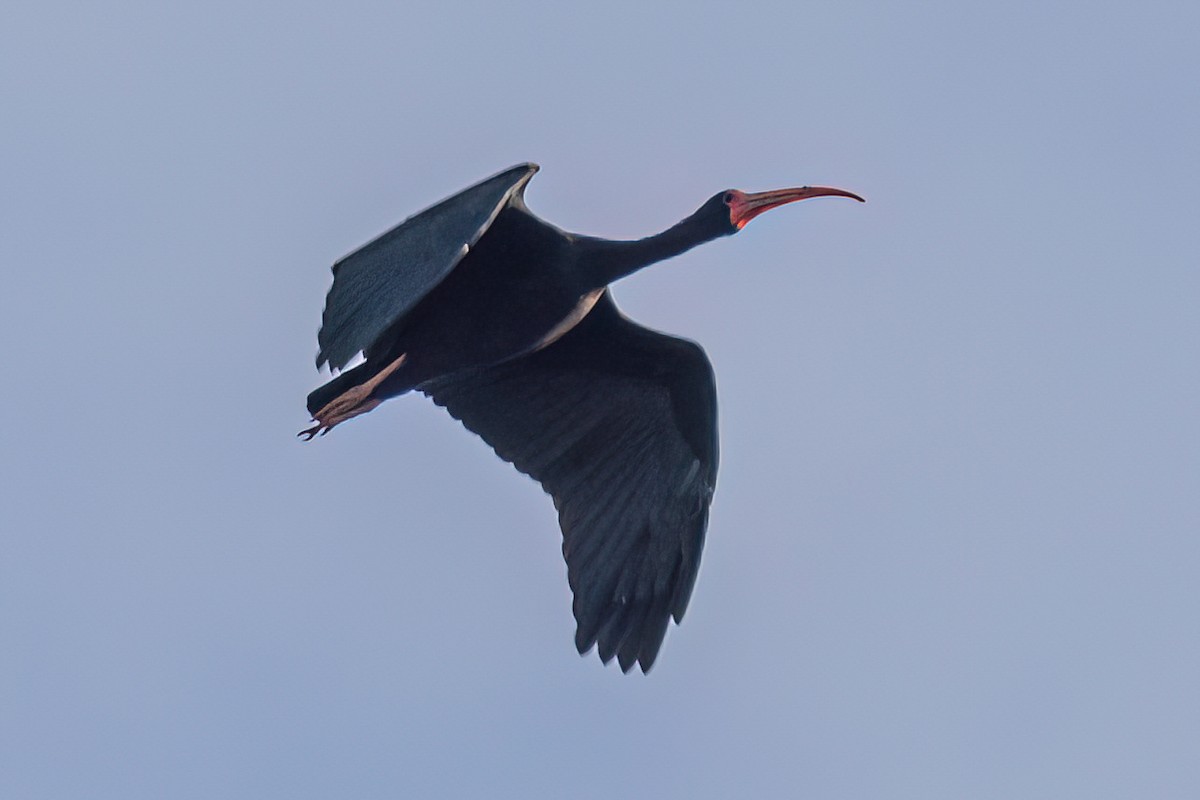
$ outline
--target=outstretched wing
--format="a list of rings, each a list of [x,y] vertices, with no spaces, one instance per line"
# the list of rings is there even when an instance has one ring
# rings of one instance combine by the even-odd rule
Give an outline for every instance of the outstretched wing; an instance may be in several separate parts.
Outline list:
[[[485,180],[413,216],[333,265],[334,282],[327,296],[318,343],[317,367],[327,362],[332,369],[340,369],[360,351],[365,350],[444,279],[493,222],[497,214],[515,194],[519,195],[539,166],[529,163],[518,165]]]
[[[718,455],[715,384],[710,362],[697,344],[648,330],[621,316],[606,292],[593,310],[571,331],[544,349],[499,365],[457,373],[422,384],[419,388],[492,446],[498,455],[541,483],[557,506],[577,625],[576,644],[581,655],[595,644],[605,664],[616,655],[624,672],[637,662],[645,672],[655,660],[671,616],[681,621],[697,575],[716,475]]]

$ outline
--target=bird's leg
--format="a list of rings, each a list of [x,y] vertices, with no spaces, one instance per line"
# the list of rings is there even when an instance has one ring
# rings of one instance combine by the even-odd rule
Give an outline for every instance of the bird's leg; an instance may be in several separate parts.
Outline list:
[[[372,392],[388,377],[406,361],[406,354],[403,354],[369,380],[342,393],[315,413],[313,419],[318,424],[301,432],[296,435],[309,441],[317,435],[323,435],[337,425],[353,417],[369,412],[382,403],[382,400],[371,398]]]

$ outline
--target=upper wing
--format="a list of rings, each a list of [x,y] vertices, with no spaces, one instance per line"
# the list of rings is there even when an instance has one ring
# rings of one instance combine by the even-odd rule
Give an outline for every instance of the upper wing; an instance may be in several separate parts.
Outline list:
[[[519,194],[538,168],[537,164],[522,164],[497,174],[413,216],[333,265],[334,282],[327,296],[319,338],[318,368],[327,361],[332,369],[341,369],[354,355],[368,347],[444,279],[490,225],[514,194]]]
[[[645,672],[654,663],[671,615],[679,622],[687,606],[697,574],[717,468],[716,392],[710,363],[699,345],[645,329],[620,315],[607,293],[578,325],[549,347],[500,365],[461,372],[422,384],[419,388],[492,446],[498,455],[538,481],[553,498],[558,511],[577,627],[576,645],[582,655],[595,643],[606,664],[616,654],[623,672],[638,661]]]

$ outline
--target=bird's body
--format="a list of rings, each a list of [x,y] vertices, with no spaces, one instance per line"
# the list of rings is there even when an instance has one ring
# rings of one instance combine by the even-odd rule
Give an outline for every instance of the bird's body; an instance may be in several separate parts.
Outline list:
[[[716,396],[711,366],[699,345],[642,328],[621,316],[605,290],[611,281],[718,236],[732,234],[762,210],[805,197],[833,194],[859,198],[841,190],[808,188],[748,195],[731,190],[714,196],[691,216],[656,236],[625,243],[568,234],[534,216],[523,204],[523,188],[537,167],[519,164],[415,216],[335,265],[335,281],[327,300],[318,360],[338,369],[360,350],[366,360],[311,393],[307,405],[318,425],[302,433],[310,438],[411,389],[419,389],[482,437],[500,456],[541,483],[558,507],[577,623],[576,643],[581,654],[596,643],[604,662],[616,655],[623,670],[653,664],[670,617],[680,620],[695,581],[717,469]]]
[[[564,265],[570,263],[568,239],[564,234],[515,206],[503,208],[487,231],[465,255],[454,269],[403,317],[392,324],[376,344],[364,350],[366,372],[393,362],[398,356],[407,355],[405,363],[380,386],[376,396],[394,397],[429,379],[474,366],[498,363],[534,349],[578,304],[589,291]],[[325,403],[323,394],[310,401],[310,411],[315,414]]]

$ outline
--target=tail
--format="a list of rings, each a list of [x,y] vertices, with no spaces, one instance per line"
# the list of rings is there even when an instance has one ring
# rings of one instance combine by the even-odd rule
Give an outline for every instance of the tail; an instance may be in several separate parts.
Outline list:
[[[336,398],[352,388],[368,381],[379,369],[373,365],[365,362],[355,367],[341,373],[313,391],[308,395],[306,403],[308,412],[315,417],[316,412],[323,408]]]
[[[316,416],[317,412],[352,389],[362,386],[371,396],[380,401],[403,394],[411,390],[413,386],[399,379],[395,372],[404,362],[404,356],[382,366],[376,361],[368,361],[340,374],[310,393],[307,398],[306,405],[310,415]]]

